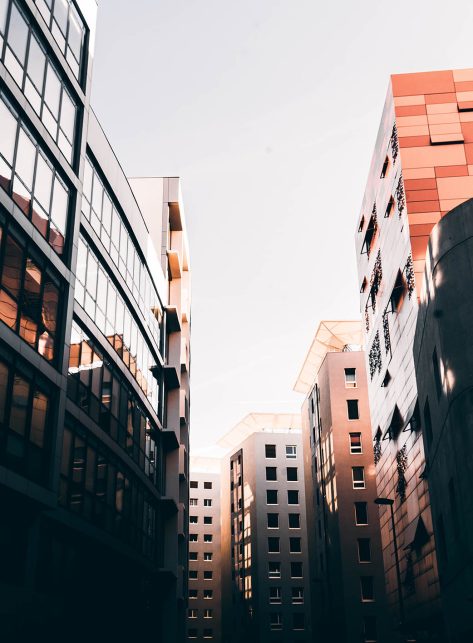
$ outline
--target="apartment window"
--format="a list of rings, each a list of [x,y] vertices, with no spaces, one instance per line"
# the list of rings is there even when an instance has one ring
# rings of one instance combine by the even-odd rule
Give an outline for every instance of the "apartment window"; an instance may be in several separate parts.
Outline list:
[[[213,535],[211,534],[204,534],[204,536],[203,541],[207,543],[211,543],[213,539]]]
[[[393,196],[391,195],[387,205],[384,217],[387,218],[389,218],[393,210],[395,202]]]
[[[204,481],[204,489],[208,489],[206,490],[212,489],[213,483],[208,481]]]
[[[356,368],[346,368],[344,369],[345,375],[345,387],[348,388],[356,388],[357,386],[356,375]]]
[[[198,534],[192,533],[190,533],[189,536],[189,541],[192,542],[197,542],[198,540]]]
[[[212,639],[213,637],[213,630],[208,628],[205,628],[203,631],[203,638],[206,639]]]
[[[353,489],[365,489],[364,467],[352,467],[352,473]]]
[[[205,498],[203,503],[204,507],[208,507],[212,506],[212,499]]]
[[[274,505],[278,504],[278,494],[277,490],[266,490],[266,503],[269,505]]]
[[[188,595],[189,599],[197,599],[198,597],[198,590],[196,589],[189,589]]]
[[[297,481],[298,479],[298,468],[296,467],[287,467],[286,472],[287,470],[287,481]]]
[[[292,604],[303,604],[304,602],[304,589],[301,587],[292,587],[291,593],[292,599]]]
[[[213,598],[213,590],[211,589],[204,589],[203,592],[203,598],[207,600],[209,600]]]
[[[369,602],[374,601],[374,585],[372,576],[363,576],[360,578],[361,596],[361,600],[364,602]]]
[[[360,220],[358,231],[359,232],[361,232],[363,230],[365,221],[365,217],[363,215]]]
[[[198,499],[196,498],[190,498],[190,503],[189,501],[190,506],[197,506],[198,504]]]
[[[294,613],[293,616],[293,630],[304,630],[305,628],[305,617],[304,613]]]
[[[287,492],[288,504],[291,505],[298,505],[299,503],[299,491],[297,490],[288,490]]]
[[[213,520],[212,517],[208,516],[204,516],[204,518],[203,523],[207,525],[212,524]]]
[[[198,522],[198,516],[194,515],[190,515],[192,516],[189,516],[189,522],[192,524],[197,524]]]
[[[292,562],[290,563],[291,573],[291,578],[302,578],[303,574],[303,571],[302,562]]]
[[[357,540],[358,548],[358,561],[361,563],[366,563],[371,562],[371,558],[370,539],[368,538],[361,538]]]
[[[270,629],[273,630],[281,630],[282,628],[282,616],[281,612],[271,612],[270,615]]]
[[[198,488],[198,481],[190,481],[190,488]]]
[[[268,577],[271,579],[280,578],[281,576],[281,563],[276,561],[269,561],[268,566]]]
[[[269,590],[269,603],[272,604],[280,604],[281,602],[281,587],[270,587]]]
[[[277,479],[277,468],[275,467],[266,467],[266,480],[269,481],[276,481]]]
[[[212,580],[213,576],[213,572],[209,570],[207,570],[203,572],[203,576],[204,580]]]
[[[297,456],[297,449],[296,445],[286,445],[286,458],[291,459],[295,459]]]
[[[436,389],[437,394],[437,398],[440,398],[442,391],[442,382],[440,370],[440,364],[436,348],[435,347],[432,355],[432,359],[434,378]]]
[[[197,639],[198,637],[198,630],[195,628],[190,628],[188,631],[188,638],[191,639]]]
[[[279,553],[280,549],[279,542],[280,541],[279,537],[268,537],[268,552],[271,553]]]
[[[290,553],[301,553],[301,538],[297,537],[291,537],[289,538],[290,548]]]
[[[268,513],[267,516],[267,527],[271,529],[275,529],[279,527],[279,514],[277,513]]]
[[[355,524],[359,526],[368,524],[368,520],[367,503],[365,502],[354,502],[355,508]]]
[[[361,454],[362,452],[362,447],[361,434],[362,433],[359,432],[355,433],[351,433],[349,434],[350,442],[350,453],[353,454]]]
[[[351,420],[355,420],[359,419],[358,399],[352,399],[351,400],[347,400],[347,411],[348,419]]]
[[[289,528],[292,529],[299,529],[300,527],[300,514],[296,513],[290,513],[288,514],[288,518]]]
[[[376,617],[371,615],[363,617],[363,639],[364,643],[375,643],[378,639],[377,634],[377,630]]]
[[[204,552],[203,556],[203,560],[206,561],[212,561],[213,557],[213,556],[212,552]]]
[[[407,285],[404,277],[400,269],[397,274],[393,290],[390,297],[391,309],[392,312],[399,312],[402,306],[404,299],[405,294],[407,291]]]
[[[197,561],[198,559],[198,553],[196,552],[189,552],[189,560],[192,561]]]
[[[192,580],[197,580],[198,578],[198,571],[196,570],[189,570],[189,579]]]
[[[204,609],[203,615],[204,619],[212,619],[213,617],[213,610],[211,609]]]
[[[268,458],[276,458],[276,445],[272,444],[266,444],[265,447],[265,457]]]
[[[188,610],[188,618],[191,619],[197,619],[198,615],[198,610],[196,609],[191,609],[193,608],[189,609]]]

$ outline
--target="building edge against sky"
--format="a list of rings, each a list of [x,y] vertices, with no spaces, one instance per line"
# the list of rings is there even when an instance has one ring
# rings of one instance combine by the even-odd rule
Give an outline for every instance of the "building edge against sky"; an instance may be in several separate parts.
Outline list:
[[[41,635],[49,640],[107,636],[119,641],[142,635],[166,642],[184,640],[187,589],[189,381],[190,363],[190,264],[179,178],[127,179],[89,104],[97,6],[92,0],[58,1],[51,8],[40,0],[7,0],[0,2],[0,188],[0,383],[0,495],[5,518],[0,525],[0,582],[2,633],[6,641]],[[125,595],[127,609],[120,609]]]

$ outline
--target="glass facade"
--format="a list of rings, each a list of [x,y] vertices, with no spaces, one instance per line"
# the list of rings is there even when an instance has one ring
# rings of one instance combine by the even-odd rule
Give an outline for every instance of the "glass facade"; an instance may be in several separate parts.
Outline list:
[[[57,351],[56,337],[58,324],[60,291],[60,282],[51,269],[47,267],[44,258],[34,249],[34,245],[30,243],[26,245],[7,231],[0,215],[0,320],[16,333],[49,362],[54,362]]]
[[[25,15],[14,1],[8,4],[5,0],[0,0],[3,9],[0,9],[0,28],[2,44],[1,59],[17,84],[61,150],[68,162],[72,162],[76,115],[77,107],[51,60],[30,25]]]
[[[99,328],[103,330],[108,340],[136,380],[156,411],[158,410],[159,396],[159,389],[157,381],[152,374],[151,370],[157,363],[157,359],[153,357],[147,338],[142,333],[114,283],[102,267],[96,256],[85,240],[81,236],[79,243],[76,277],[75,298]]]
[[[130,290],[146,322],[151,335],[159,348],[160,346],[160,329],[161,304],[159,298],[146,267],[137,251],[136,246],[116,206],[89,158],[85,162],[82,208],[82,212],[99,236],[107,252],[118,269],[125,282],[129,285]]]
[[[0,179],[0,185],[14,201],[58,255],[63,255],[68,217],[69,201],[69,191],[55,169],[47,159],[44,153],[22,121],[9,105],[4,96],[0,95]]]
[[[31,375],[31,368],[15,367],[0,357],[0,464],[39,484],[47,485],[51,435],[49,422],[53,399],[47,383]]]
[[[80,515],[88,521],[109,532],[138,550],[141,554],[156,562],[161,560],[162,541],[161,520],[153,499],[143,483],[112,453],[107,450],[105,446],[71,419],[66,419],[63,440],[59,496],[59,504]]]
[[[39,10],[59,47],[64,55],[76,78],[80,80],[81,69],[83,60],[85,35],[86,31],[83,21],[71,0],[34,0]]]
[[[159,491],[163,491],[163,472],[162,455],[157,436],[157,429],[145,412],[134,394],[117,368],[107,360],[104,353],[74,321],[72,330],[68,382],[68,396],[74,402],[117,443],[121,446],[152,482]]]

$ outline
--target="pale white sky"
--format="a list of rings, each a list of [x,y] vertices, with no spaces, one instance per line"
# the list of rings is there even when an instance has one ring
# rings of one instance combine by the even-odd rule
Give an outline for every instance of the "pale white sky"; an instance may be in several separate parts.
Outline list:
[[[291,389],[320,320],[358,317],[358,290],[353,242],[355,226],[390,73],[473,67],[473,3],[469,0],[395,0],[153,0],[100,0],[94,71],[92,104],[128,176],[181,176],[189,235],[193,284],[192,325],[191,441],[194,452],[212,443],[249,412],[298,412],[303,399]]]

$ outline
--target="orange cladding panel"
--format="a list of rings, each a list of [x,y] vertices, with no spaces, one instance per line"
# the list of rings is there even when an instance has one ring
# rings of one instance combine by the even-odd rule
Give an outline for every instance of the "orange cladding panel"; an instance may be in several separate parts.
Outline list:
[[[391,79],[394,97],[412,95],[455,92],[454,80],[452,70],[447,71],[427,72],[406,74],[392,75]]]

